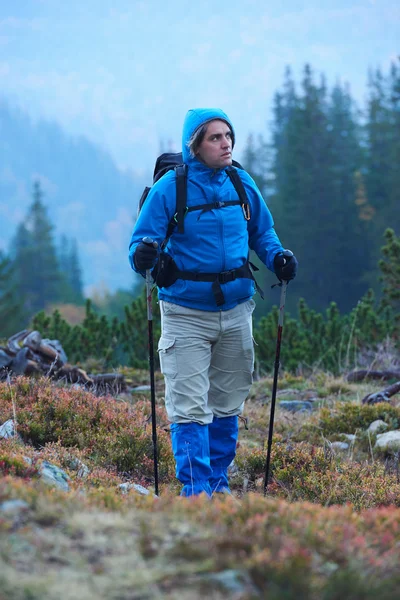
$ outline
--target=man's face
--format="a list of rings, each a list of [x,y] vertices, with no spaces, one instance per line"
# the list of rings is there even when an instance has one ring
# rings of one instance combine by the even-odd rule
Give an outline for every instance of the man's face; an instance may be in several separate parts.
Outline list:
[[[206,133],[203,140],[200,145],[197,152],[197,157],[209,167],[215,169],[220,169],[232,165],[232,135],[231,130],[225,122],[220,120],[213,120],[208,124]]]

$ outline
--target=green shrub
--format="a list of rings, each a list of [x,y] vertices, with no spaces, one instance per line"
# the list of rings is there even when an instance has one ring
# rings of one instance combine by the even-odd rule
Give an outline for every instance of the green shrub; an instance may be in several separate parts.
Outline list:
[[[338,402],[331,408],[324,407],[320,411],[318,417],[318,429],[326,436],[335,433],[353,433],[357,430],[366,430],[373,421],[380,419],[384,421],[391,429],[398,429],[400,426],[400,408],[396,407],[384,402],[373,405],[363,405],[347,402]]]
[[[281,362],[284,370],[295,371],[301,368],[319,368],[337,375],[354,366],[354,358],[360,350],[377,347],[387,336],[394,335],[395,329],[395,321],[391,309],[379,310],[375,306],[374,293],[370,290],[360,301],[353,311],[347,315],[341,315],[336,304],[332,302],[324,315],[309,308],[303,298],[299,300],[298,319],[285,314],[284,329],[284,342],[281,347]],[[278,309],[276,305],[267,316],[261,318],[255,329],[256,353],[259,368],[264,371],[271,371],[274,363],[278,317]]]
[[[133,405],[106,397],[99,398],[81,389],[55,387],[47,379],[31,380],[27,387],[25,378],[17,378],[13,389],[18,419],[18,432],[24,441],[38,448],[50,443],[59,443],[65,447],[73,447],[84,450],[99,466],[115,467],[119,471],[153,478],[153,450],[151,428],[149,424],[150,410],[150,401],[139,401]],[[160,428],[158,432],[158,449],[160,461],[160,478],[165,479],[172,474],[174,465],[169,434]],[[6,383],[0,383],[0,420],[12,419],[13,409],[10,388]],[[161,409],[157,407],[159,423],[161,420]]]

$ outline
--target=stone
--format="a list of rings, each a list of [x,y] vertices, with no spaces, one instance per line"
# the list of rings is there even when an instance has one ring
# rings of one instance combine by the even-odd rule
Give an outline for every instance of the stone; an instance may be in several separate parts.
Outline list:
[[[47,484],[54,486],[64,491],[69,491],[69,483],[68,485],[69,477],[63,470],[56,466],[44,460],[40,468],[40,476],[43,481]]]
[[[140,385],[142,386],[138,386],[131,389],[131,392],[138,392],[149,391],[151,390],[151,386],[149,385]]]
[[[349,448],[349,444],[345,442],[337,441],[335,441],[331,443],[331,447],[333,450],[344,451],[348,450]]]
[[[342,437],[345,437],[350,443],[354,443],[356,439],[356,435],[354,434],[348,434],[344,433],[343,432]]]
[[[367,430],[369,433],[377,433],[377,431],[386,429],[389,427],[388,426],[383,420],[379,419],[374,421],[369,425],[369,426]]]
[[[0,428],[0,438],[7,439],[13,438],[16,436],[16,432],[14,422],[12,419],[8,419]]]
[[[142,486],[138,484],[127,483],[123,483],[118,486],[122,493],[126,494],[127,493],[132,490],[136,491],[137,492],[142,495],[149,495],[152,493],[151,492]]]
[[[379,448],[383,450],[390,451],[396,451],[400,450],[400,430],[395,430],[387,432],[381,434],[377,434],[377,440],[374,448]]]
[[[89,469],[84,463],[80,461],[80,464],[78,469],[77,470],[77,476],[82,479],[85,479],[90,474],[90,470]]]
[[[201,575],[201,579],[202,579],[214,588],[217,587],[221,589],[229,596],[241,598],[245,596],[248,597],[256,597],[257,590],[254,587],[247,572],[233,569],[226,569],[220,572]]]
[[[77,458],[73,458],[68,466],[70,468],[77,471],[77,475],[78,477],[83,479],[87,477],[90,473],[90,469],[80,460]]]
[[[295,401],[282,401],[279,403],[279,407],[287,411],[292,412],[307,412],[312,410],[312,403],[309,401],[297,401],[293,400]]]
[[[236,465],[234,460],[233,460],[228,467],[228,472],[229,476],[233,476],[239,473],[239,467]]]
[[[26,511],[29,507],[28,503],[22,500],[16,499],[14,500],[9,500],[3,501],[0,505],[0,512],[11,514],[19,513],[21,511]]]

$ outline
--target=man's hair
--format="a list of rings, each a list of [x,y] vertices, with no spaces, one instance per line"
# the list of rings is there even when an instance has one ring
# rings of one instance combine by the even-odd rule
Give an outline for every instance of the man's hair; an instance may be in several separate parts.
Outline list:
[[[193,158],[195,157],[200,146],[205,136],[208,127],[208,123],[205,123],[195,130],[191,137],[187,143],[191,157]]]
[[[205,136],[207,131],[208,125],[211,121],[208,121],[196,129],[187,143],[191,157],[193,158],[195,157],[200,146]],[[234,137],[232,129],[228,122],[227,124],[232,136],[232,148],[234,144]],[[221,119],[214,119],[217,120],[223,120]]]

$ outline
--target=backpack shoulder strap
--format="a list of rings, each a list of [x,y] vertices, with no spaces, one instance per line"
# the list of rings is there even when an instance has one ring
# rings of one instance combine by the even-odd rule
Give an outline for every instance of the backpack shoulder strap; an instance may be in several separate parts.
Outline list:
[[[176,209],[175,220],[177,225],[177,229],[178,233],[184,233],[184,219],[186,211],[187,203],[187,168],[185,164],[182,164],[175,167],[176,177]]]
[[[181,164],[174,168],[176,175],[176,206],[175,213],[169,223],[167,229],[166,236],[161,245],[161,249],[164,250],[176,226],[179,233],[184,233],[184,219],[186,214],[187,204],[187,168],[185,164]]]
[[[244,215],[246,220],[250,220],[250,207],[245,189],[242,181],[238,173],[236,168],[231,166],[226,168],[226,171],[239,197]]]

